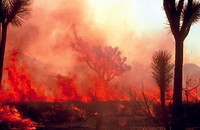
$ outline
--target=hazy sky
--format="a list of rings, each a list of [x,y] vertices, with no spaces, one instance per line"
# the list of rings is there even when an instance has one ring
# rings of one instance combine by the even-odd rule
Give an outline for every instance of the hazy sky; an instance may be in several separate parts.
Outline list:
[[[18,28],[10,27],[8,38],[10,43],[7,50],[17,47],[24,51],[24,53],[34,58],[51,65],[60,71],[65,72],[71,68],[71,66],[78,64],[74,57],[74,53],[70,48],[70,44],[73,40],[71,26],[76,25],[79,35],[85,40],[94,44],[110,45],[114,47],[118,46],[122,53],[122,55],[128,57],[128,64],[137,63],[147,65],[150,63],[152,54],[155,50],[165,49],[169,50],[174,55],[174,43],[165,15],[164,11],[162,8],[162,0],[153,0],[153,3],[149,0],[55,0],[33,0],[31,7],[32,13],[27,19],[22,27]],[[200,29],[200,23],[193,26],[192,27],[189,35],[185,41],[185,52],[184,56],[185,63],[195,63],[200,65],[200,51],[198,51],[200,47],[199,38],[198,40]]]
[[[109,29],[112,30],[112,33],[116,33],[119,29],[123,34],[123,29],[131,29],[128,31],[132,31],[137,34],[136,35],[142,39],[142,37],[150,37],[150,39],[158,39],[161,40],[163,46],[171,46],[171,43],[168,43],[164,37],[167,37],[167,39],[171,39],[172,37],[171,33],[169,33],[169,26],[167,25],[167,21],[162,5],[162,0],[154,0],[153,2],[148,0],[103,0],[105,1],[99,0],[90,0],[90,2],[94,11],[96,23],[100,25],[101,26],[108,26]],[[200,65],[200,51],[198,51],[200,47],[199,39],[200,29],[200,25],[196,24],[192,26],[190,33],[186,39],[185,42],[185,58],[184,58],[186,63],[192,62],[197,64]],[[116,37],[120,38],[121,33]],[[161,34],[166,36],[159,36],[160,32]],[[152,42],[148,44],[156,44]],[[163,37],[161,38],[159,39],[159,37]],[[170,40],[170,42],[174,42],[172,41]],[[131,48],[131,44],[129,47]]]

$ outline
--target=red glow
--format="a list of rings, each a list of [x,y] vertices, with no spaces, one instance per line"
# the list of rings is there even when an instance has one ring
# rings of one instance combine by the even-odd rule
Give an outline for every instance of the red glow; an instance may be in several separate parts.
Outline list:
[[[5,71],[7,71],[7,79],[5,84],[8,85],[8,88],[4,88],[6,89],[4,93],[3,91],[3,95],[5,99],[3,100],[10,101],[34,101],[38,99],[38,95],[36,93],[35,89],[36,89],[31,82],[31,78],[30,76],[26,74],[26,70],[27,70],[25,65],[20,66],[18,61],[17,58],[19,55],[20,54],[19,51],[13,51],[9,56],[9,65],[5,67]]]
[[[4,78],[3,86],[1,92],[1,100],[4,101],[14,102],[25,101],[42,101],[53,102],[68,101],[77,100],[85,102],[89,102],[94,99],[97,100],[101,101],[118,100],[129,100],[129,96],[128,93],[123,92],[119,89],[117,87],[111,86],[108,87],[108,84],[107,84],[100,79],[95,77],[92,78],[93,81],[87,86],[82,86],[84,85],[78,86],[77,83],[77,78],[76,76],[68,77],[60,75],[54,76],[55,84],[52,88],[48,88],[44,82],[44,84],[40,84],[40,86],[37,86],[36,83],[28,70],[29,69],[26,64],[25,62],[19,60],[21,53],[19,50],[15,50],[10,53],[9,58],[9,62],[7,66],[5,68],[6,78]]]

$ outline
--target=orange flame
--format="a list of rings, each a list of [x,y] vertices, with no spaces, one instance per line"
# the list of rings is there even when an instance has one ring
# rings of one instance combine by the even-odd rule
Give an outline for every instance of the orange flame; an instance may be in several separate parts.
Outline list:
[[[9,62],[7,66],[5,67],[6,77],[4,80],[2,89],[0,92],[1,100],[4,101],[16,102],[23,101],[40,101],[55,102],[66,101],[77,100],[85,102],[89,102],[94,99],[96,99],[100,101],[117,100],[129,100],[129,94],[120,92],[117,87],[113,86],[107,86],[101,79],[97,78],[92,78],[92,83],[87,86],[81,85],[82,86],[77,86],[77,76],[68,77],[60,75],[54,76],[55,84],[53,87],[46,87],[45,83],[39,86],[37,86],[34,79],[29,73],[28,68],[25,62],[19,60],[20,55],[20,51],[19,50],[15,50],[10,53],[9,57]],[[86,91],[81,91],[84,90]]]

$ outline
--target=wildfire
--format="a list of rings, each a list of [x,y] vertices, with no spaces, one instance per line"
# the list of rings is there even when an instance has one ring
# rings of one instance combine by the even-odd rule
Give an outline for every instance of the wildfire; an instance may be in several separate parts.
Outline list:
[[[1,100],[6,101],[16,101],[14,102],[21,101],[34,101],[42,99],[42,95],[39,93],[37,93],[37,89],[31,79],[31,76],[27,74],[27,68],[25,64],[20,65],[19,60],[18,62],[18,57],[20,54],[21,53],[17,50],[14,50],[9,56],[9,63],[5,68],[5,72],[7,72],[7,80],[3,82],[5,83],[3,86],[4,91],[1,92]]]
[[[5,70],[6,76],[5,76],[1,91],[0,92],[1,100],[3,101],[14,102],[18,102],[22,101],[26,102],[31,101],[36,101],[55,102],[68,101],[77,100],[85,102],[89,102],[93,100],[93,99],[101,101],[116,100],[129,100],[129,98],[128,94],[120,92],[117,87],[113,86],[108,86],[101,79],[94,77],[90,79],[94,80],[89,84],[85,86],[78,86],[77,83],[77,76],[75,75],[71,77],[68,77],[60,75],[56,75],[52,78],[55,82],[53,87],[48,87],[45,83],[38,86],[34,78],[30,73],[28,65],[24,61],[20,61],[19,58],[21,56],[21,52],[18,50],[13,50],[8,57],[8,63],[4,70]]]
[[[35,101],[56,102],[69,101],[74,101],[74,100],[78,101],[89,102],[93,100],[104,101],[125,101],[130,100],[130,92],[138,91],[135,86],[131,86],[130,91],[126,91],[123,87],[120,87],[115,84],[109,84],[109,82],[98,77],[94,76],[89,77],[85,84],[78,84],[78,76],[74,75],[69,77],[61,75],[54,75],[51,82],[53,82],[50,88],[47,83],[40,84],[38,85],[31,74],[29,70],[28,64],[24,61],[20,60],[21,52],[18,50],[13,50],[8,57],[8,63],[5,67],[5,74],[3,84],[0,93],[0,100],[4,102],[6,101],[11,102],[17,102],[22,101],[26,102],[30,101],[34,102]],[[147,98],[152,99],[157,102],[159,101],[159,90],[154,86],[153,88],[154,94],[148,90],[145,90],[145,94]],[[197,89],[193,90],[188,93],[189,98],[191,98],[199,100]],[[171,95],[169,91],[169,101],[171,101]],[[140,95],[137,99],[142,99]],[[188,99],[191,100],[193,99]]]

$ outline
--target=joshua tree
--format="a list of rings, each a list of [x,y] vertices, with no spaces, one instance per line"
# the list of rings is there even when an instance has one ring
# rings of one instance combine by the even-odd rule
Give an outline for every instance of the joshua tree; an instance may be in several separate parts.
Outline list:
[[[124,62],[126,62],[126,57],[121,57],[121,53],[117,47],[115,48],[114,48],[110,46],[105,47],[97,46],[92,46],[85,42],[81,39],[79,38],[75,29],[75,27],[71,28],[73,29],[75,38],[75,42],[73,45],[73,49],[78,52],[81,56],[82,61],[84,61],[89,67],[91,69],[98,74],[98,77],[107,84],[109,82],[115,77],[120,75],[126,71],[130,70],[132,68]]]
[[[183,43],[189,32],[192,24],[198,22],[198,21],[200,17],[200,3],[196,1],[190,0],[163,0],[163,4],[166,15],[173,35],[175,40],[175,64],[174,83],[173,100],[172,121],[172,130],[183,130],[185,129],[184,125],[183,116],[182,92],[182,76],[183,56]]]
[[[173,76],[173,74],[172,70],[174,66],[171,62],[170,64],[171,56],[167,51],[157,51],[153,54],[152,61],[152,75],[155,81],[159,88],[160,92],[161,112],[162,110],[162,121],[164,125],[166,130],[170,130],[168,115],[167,113],[165,101],[166,99],[166,93],[169,89],[170,84]]]
[[[15,26],[21,26],[23,21],[24,21],[24,17],[27,15],[29,15],[30,11],[28,7],[30,6],[31,2],[31,0],[0,0],[0,26],[1,31],[0,46],[0,84],[1,86],[1,82],[3,73],[3,68],[4,56],[6,44],[7,30],[8,26],[10,23]]]

